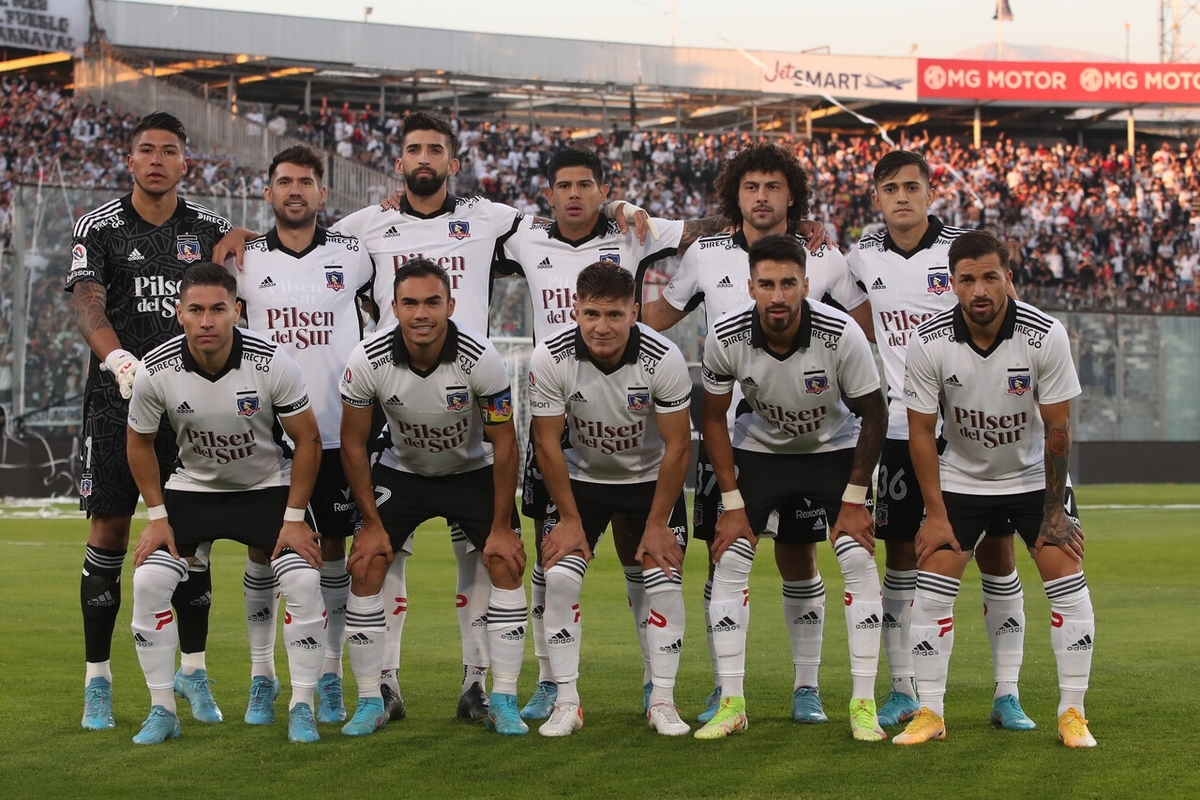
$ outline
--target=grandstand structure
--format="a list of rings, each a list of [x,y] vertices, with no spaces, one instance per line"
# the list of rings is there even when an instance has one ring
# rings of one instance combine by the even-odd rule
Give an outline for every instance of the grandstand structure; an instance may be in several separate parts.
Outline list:
[[[322,113],[373,114],[377,122],[419,107],[457,119],[464,130],[497,132],[501,141],[543,130],[550,148],[578,139],[590,146],[612,145],[624,188],[649,207],[657,188],[638,186],[628,140],[633,130],[686,147],[703,140],[712,166],[743,137],[779,137],[838,185],[839,201],[821,196],[818,209],[842,226],[842,246],[853,243],[864,197],[848,197],[886,137],[899,146],[912,143],[934,156],[939,137],[971,143],[939,157],[949,170],[990,156],[985,143],[1001,134],[1036,147],[1087,144],[1094,153],[1128,151],[1121,170],[1142,169],[1165,141],[1173,149],[1200,134],[1186,111],[1200,82],[1200,68],[1192,64],[1069,64],[868,57],[664,47],[456,32],[105,0],[48,0],[92,9],[69,53],[5,50],[6,65],[72,89],[77,105],[95,102],[136,116],[163,107],[185,119],[194,151],[237,164],[241,183],[200,199],[239,224],[262,229],[270,212],[254,195],[255,177],[275,153],[296,141],[297,121]],[[0,453],[0,494],[60,493],[69,486],[79,409],[81,347],[60,291],[73,217],[112,196],[111,189],[84,191],[42,165],[27,169],[11,214],[12,248],[0,257],[0,290],[10,311],[0,326],[0,404],[29,434],[15,440],[5,432]],[[1178,465],[1200,468],[1200,319],[1180,299],[1177,318],[1115,310],[1171,311],[1162,299],[1127,280],[1102,311],[1091,311],[1068,292],[1028,287],[1029,298],[1057,301],[1074,340],[1086,390],[1075,427],[1088,469],[1075,473],[1085,481],[1122,479],[1117,471],[1142,462],[1147,478],[1173,465],[1175,480],[1200,479]],[[330,207],[348,212],[376,201],[398,185],[387,158],[336,155],[333,141],[326,145]],[[992,215],[966,179],[954,171],[956,201],[937,210],[945,216],[978,206],[981,216],[958,219],[955,224],[992,224],[1020,237],[1034,236],[1026,221]],[[1164,35],[1173,56],[1187,58],[1192,5],[1164,2]],[[528,332],[512,319],[492,332],[510,338],[505,355],[519,377]],[[663,216],[702,215],[711,199],[687,185]],[[501,302],[522,301],[522,290],[507,286],[496,291]],[[693,344],[701,331],[694,326],[676,333]],[[1200,192],[1194,192],[1191,218],[1200,222]],[[466,190],[484,190],[483,183],[463,174]],[[1087,455],[1109,445],[1123,447],[1119,454]],[[262,117],[267,108],[278,113],[282,127]],[[28,483],[14,492],[10,478],[19,474]],[[39,470],[5,468],[24,459]],[[1167,25],[1167,6],[1182,14]],[[229,52],[213,52],[206,43],[217,42]]]

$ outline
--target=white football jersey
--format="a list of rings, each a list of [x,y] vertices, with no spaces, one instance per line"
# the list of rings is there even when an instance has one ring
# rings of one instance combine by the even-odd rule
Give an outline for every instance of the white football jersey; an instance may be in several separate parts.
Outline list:
[[[574,305],[578,275],[586,267],[598,261],[607,261],[620,265],[634,274],[639,287],[637,297],[641,296],[641,281],[646,268],[654,262],[674,255],[682,238],[684,222],[661,219],[654,220],[659,233],[657,237],[648,234],[644,244],[639,244],[632,228],[623,236],[616,223],[601,216],[591,234],[580,242],[571,243],[561,237],[556,222],[542,217],[525,217],[514,234],[504,242],[504,255],[514,263],[513,269],[524,276],[528,284],[534,312],[534,341],[539,342],[576,324]]]
[[[529,399],[532,416],[566,415],[570,446],[565,452],[570,478],[586,482],[613,484],[642,483],[656,481],[663,454],[663,443],[656,424],[656,411],[672,412],[686,409],[690,402],[692,384],[682,352],[669,340],[640,322],[632,331],[621,363],[614,370],[603,370],[591,361],[577,325],[537,344],[530,361]]]
[[[919,327],[909,346],[904,401],[907,407],[926,414],[942,412],[942,435],[948,443],[940,458],[942,489],[957,493],[995,495],[1021,493],[1045,489],[1044,448],[1045,432],[1038,405],[1065,402],[1082,393],[1071,356],[1068,334],[1060,322],[1029,305],[1010,300],[998,338],[987,352],[979,350],[971,339],[960,305],[941,313]]]
[[[919,325],[958,303],[950,282],[948,253],[950,244],[967,229],[944,226],[936,217],[930,216],[929,228],[915,250],[906,253],[899,250],[885,229],[861,238],[847,258],[852,276],[866,288],[871,303],[876,343],[881,355],[888,387],[889,418],[888,439],[906,440],[908,436],[907,416],[902,395],[906,354],[910,338]]]
[[[679,268],[664,291],[663,296],[671,306],[681,311],[691,311],[703,301],[709,326],[726,313],[744,304],[749,298],[748,244],[742,230],[730,234],[726,233],[698,239],[681,258]],[[815,255],[808,251],[808,240],[797,233],[796,237],[807,253],[805,273],[809,284],[809,297],[827,303],[830,297],[846,310],[852,310],[867,300],[867,296],[852,279],[846,260],[840,251],[823,246]]]
[[[282,245],[275,228],[246,245],[242,271],[236,273],[239,299],[243,299],[248,326],[269,340],[285,347],[306,376],[310,399],[320,427],[323,449],[338,448],[340,439],[341,404],[338,385],[347,354],[361,338],[362,328],[356,296],[369,293],[374,275],[371,259],[355,237],[318,227],[312,245],[303,252],[293,252]]]
[[[232,350],[224,369],[215,375],[201,374],[182,334],[149,352],[136,374],[127,422],[134,431],[145,434],[157,432],[163,413],[176,433],[180,464],[166,482],[166,488],[202,492],[242,491],[289,485],[291,464],[272,435],[276,418],[294,415],[310,406],[299,368],[283,349],[251,331],[234,328]]]
[[[395,272],[408,261],[424,257],[448,271],[455,304],[454,319],[464,328],[485,333],[488,329],[492,266],[500,243],[514,232],[520,216],[516,209],[477,196],[464,198],[447,195],[446,201],[436,213],[427,217],[414,211],[406,198],[401,200],[401,211],[383,210],[378,205],[364,208],[341,220],[336,226],[341,232],[358,237],[377,265],[372,297],[380,309],[379,330],[397,321],[391,306]]]
[[[344,371],[340,386],[343,402],[362,409],[378,401],[387,419],[391,444],[383,453],[379,463],[396,470],[432,477],[471,472],[492,464],[492,447],[484,438],[484,424],[499,424],[512,419],[512,399],[507,368],[492,343],[482,335],[459,327],[451,321],[439,361],[433,369],[423,373],[412,366],[400,331],[396,324],[371,336],[355,346]]]
[[[820,453],[855,447],[861,424],[841,397],[858,398],[879,389],[879,381],[869,343],[859,326],[847,314],[826,304],[804,300],[800,324],[790,352],[784,356],[769,350],[754,302],[747,303],[720,318],[711,326],[705,342],[703,376],[705,389],[714,394],[729,394],[739,385],[750,409],[737,415],[731,437],[733,448],[765,453],[794,454]]]

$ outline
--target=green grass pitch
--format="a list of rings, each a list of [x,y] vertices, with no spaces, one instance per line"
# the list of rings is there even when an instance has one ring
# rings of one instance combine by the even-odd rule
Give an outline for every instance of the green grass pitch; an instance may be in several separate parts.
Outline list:
[[[215,591],[207,664],[226,722],[201,726],[182,703],[183,737],[159,747],[139,748],[130,743],[150,705],[129,634],[132,567],[127,564],[124,601],[113,647],[117,730],[93,734],[80,730],[84,657],[77,589],[87,525],[80,517],[47,519],[10,504],[0,507],[0,728],[0,795],[7,797],[440,797],[1049,797],[1200,797],[1197,752],[1200,747],[1200,578],[1200,486],[1124,486],[1080,488],[1087,547],[1086,570],[1099,625],[1087,711],[1099,748],[1069,752],[1055,740],[1057,686],[1048,633],[1048,605],[1030,558],[1018,554],[1029,622],[1021,686],[1024,708],[1040,725],[1031,733],[993,732],[987,722],[992,690],[990,655],[982,625],[978,572],[969,567],[957,607],[956,642],[947,697],[948,739],[913,749],[853,742],[847,725],[849,677],[839,573],[830,548],[822,545],[819,558],[828,593],[821,689],[830,725],[797,727],[790,722],[792,671],[770,544],[764,542],[752,580],[753,611],[747,658],[747,698],[751,727],[744,735],[716,742],[658,737],[647,728],[641,709],[641,663],[618,563],[608,541],[602,542],[583,589],[584,635],[580,686],[587,726],[569,739],[502,738],[453,717],[460,684],[460,647],[454,610],[455,564],[444,526],[421,529],[408,570],[409,610],[400,678],[410,717],[367,739],[349,740],[334,726],[321,725],[322,742],[304,747],[286,742],[286,690],[277,703],[280,720],[266,729],[243,725],[249,670],[240,582],[245,551],[230,541],[214,547]],[[703,547],[692,546],[687,559],[688,636],[675,695],[685,718],[692,721],[712,683],[702,628]],[[531,643],[527,642],[520,700],[526,699],[538,677]],[[275,655],[286,687],[286,653],[280,641]],[[887,667],[881,663],[878,695],[886,690]],[[353,683],[347,661],[347,695],[353,704]]]

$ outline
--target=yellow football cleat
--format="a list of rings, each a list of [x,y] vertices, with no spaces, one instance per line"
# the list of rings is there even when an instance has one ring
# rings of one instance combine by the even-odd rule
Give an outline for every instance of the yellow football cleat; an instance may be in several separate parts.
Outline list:
[[[893,738],[893,743],[897,745],[910,745],[923,743],[934,740],[944,740],[946,736],[945,722],[943,718],[928,708],[922,707],[907,726],[903,732]]]
[[[1072,707],[1058,717],[1058,736],[1065,746],[1072,748],[1089,748],[1097,746],[1097,742],[1088,729],[1088,722],[1077,708]]]

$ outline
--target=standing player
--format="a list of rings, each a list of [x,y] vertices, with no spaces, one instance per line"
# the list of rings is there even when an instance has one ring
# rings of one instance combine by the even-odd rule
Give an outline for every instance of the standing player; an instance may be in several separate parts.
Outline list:
[[[959,236],[949,248],[949,269],[958,304],[920,325],[909,346],[904,399],[909,414],[911,459],[921,486],[927,514],[915,540],[919,567],[910,638],[921,709],[894,742],[902,746],[945,738],[943,703],[954,635],[953,607],[965,566],[989,525],[1012,522],[1032,554],[1051,605],[1051,645],[1057,661],[1059,689],[1058,735],[1068,748],[1096,746],[1084,716],[1084,698],[1089,680],[1095,625],[1089,591],[1082,570],[1083,544],[1068,483],[1071,399],[1081,394],[1066,330],[1060,322],[1009,296],[1008,248],[988,231],[972,231]],[[938,412],[942,414],[944,450],[939,451]]]
[[[128,460],[132,474],[146,501],[150,520],[135,548],[133,637],[151,696],[152,710],[133,743],[157,744],[181,734],[171,682],[178,634],[168,602],[180,581],[185,580],[199,544],[227,537],[272,555],[272,567],[288,600],[285,628],[292,688],[288,736],[294,742],[316,742],[319,738],[312,710],[325,637],[325,610],[320,591],[320,544],[303,519],[321,459],[321,438],[298,367],[282,349],[253,333],[235,328],[241,309],[236,297],[236,280],[221,266],[207,261],[183,273],[176,315],[185,332],[149,352],[135,379],[128,415]],[[155,445],[162,417],[170,421],[179,449],[179,466],[169,475],[164,489]],[[278,423],[293,443],[294,458],[290,463],[272,433]]]
[[[925,512],[918,476],[913,472],[907,440],[908,420],[902,397],[907,343],[918,325],[954,304],[947,263],[949,246],[966,230],[949,227],[927,212],[931,196],[928,165],[918,153],[897,150],[882,157],[874,169],[873,205],[882,212],[886,229],[862,238],[848,258],[851,272],[870,294],[876,344],[880,349],[888,385],[889,426],[880,467],[875,513],[877,537],[885,541],[886,567],[883,588],[883,639],[892,678],[892,690],[878,711],[881,724],[887,727],[908,720],[917,709],[912,656],[908,645],[908,626],[917,578],[917,562],[913,542]],[[975,550],[982,577],[985,621],[990,636],[996,685],[991,721],[996,726],[1019,731],[1036,727],[1019,704],[1018,679],[1022,659],[1025,622],[1022,586],[1015,567],[1011,526],[997,525]]]
[[[393,314],[399,321],[354,347],[340,385],[344,408],[341,427],[344,470],[363,519],[348,562],[353,581],[347,608],[347,639],[359,695],[358,708],[342,732],[354,736],[369,735],[388,721],[379,687],[383,660],[384,604],[381,592],[390,559],[420,523],[437,516],[458,519],[466,536],[486,559],[491,585],[486,627],[494,668],[488,727],[504,735],[521,735],[529,730],[518,714],[516,687],[523,656],[527,604],[522,586],[525,553],[514,523],[518,459],[509,380],[505,363],[486,337],[450,322],[456,303],[450,292],[450,274],[427,259],[416,259],[396,271]],[[381,404],[388,421],[389,444],[372,470],[368,460],[367,447],[374,403]]]
[[[788,234],[810,249],[805,272],[810,296],[844,309],[870,334],[871,307],[862,289],[852,280],[844,257],[832,243],[812,248],[807,238],[795,230],[809,211],[809,178],[793,153],[769,142],[749,144],[724,164],[715,181],[723,215],[737,225],[737,231],[700,239],[683,257],[678,270],[661,297],[645,307],[642,320],[658,331],[677,324],[703,300],[709,328],[724,314],[745,303],[745,287],[749,278],[747,251],[765,236]],[[826,538],[827,522],[820,506],[798,497],[794,504],[780,508],[768,527],[778,528],[774,544],[775,559],[782,578],[783,609],[790,636],[795,671],[792,713],[795,722],[822,723],[827,721],[819,696],[818,677],[823,637],[825,591],[811,543]],[[712,545],[714,525],[719,512],[719,498],[706,450],[702,443],[697,466],[694,535]],[[715,686],[697,720],[706,724],[719,709],[722,694],[711,627],[707,632]],[[736,409],[742,396],[740,386],[734,384],[728,423],[732,434]],[[706,611],[712,599],[712,564],[703,595]]]
[[[133,381],[145,353],[177,334],[175,315],[179,280],[189,266],[211,256],[215,243],[231,228],[228,222],[205,208],[177,197],[177,185],[188,169],[186,130],[178,119],[162,111],[145,116],[133,130],[127,163],[135,183],[131,192],[82,216],[74,228],[71,268],[64,287],[71,292],[77,327],[92,351],[85,394],[83,443],[84,471],[80,486],[81,504],[91,521],[81,583],[86,659],[84,729],[97,730],[115,727],[112,709],[111,639],[121,601],[120,577],[139,491],[126,462],[126,414]],[[204,656],[212,589],[206,548],[202,548],[172,600],[179,622],[182,666],[175,680],[176,690],[190,701],[194,718],[205,723],[222,721],[209,687]],[[176,457],[175,441],[165,420],[156,444],[161,476],[169,475]]]
[[[345,568],[345,539],[353,533],[354,505],[342,470],[339,449],[341,410],[338,383],[346,355],[362,337],[357,297],[368,292],[374,277],[372,261],[357,239],[317,225],[316,216],[326,197],[321,158],[307,146],[294,146],[279,153],[270,164],[264,196],[272,206],[277,224],[262,237],[248,243],[237,281],[249,328],[284,348],[307,375],[310,397],[321,433],[323,456],[311,503],[312,516],[322,547],[321,586],[329,623],[324,662],[318,688],[317,721],[342,722],[346,716],[342,695],[342,647],[345,636],[345,610],[350,580]],[[275,717],[272,703],[279,690],[273,657],[276,629],[277,583],[266,553],[251,549],[243,584],[251,645],[252,678],[246,722],[267,725]]]
[[[749,619],[749,577],[759,535],[766,535],[768,515],[778,506],[791,507],[805,497],[821,507],[832,524],[830,538],[845,581],[845,609],[853,684],[850,717],[854,739],[876,742],[886,737],[877,724],[874,687],[879,647],[880,589],[874,561],[873,521],[865,504],[868,486],[886,434],[887,412],[869,345],[860,328],[847,315],[822,303],[806,300],[805,250],[793,236],[777,235],[761,238],[749,250],[751,303],[743,304],[714,322],[705,342],[703,425],[707,449],[722,500],[711,549],[715,566],[708,622],[713,634],[723,695],[719,711],[695,736],[702,739],[722,738],[747,727],[743,689],[746,633]],[[745,397],[731,435],[727,417],[734,386],[741,384]],[[816,562],[816,536],[806,535],[793,545],[810,562]]]
[[[668,340],[637,322],[636,281],[628,269],[602,260],[582,270],[577,281],[575,307],[578,324],[538,344],[531,358],[529,394],[537,459],[553,506],[546,515],[549,528],[542,543],[546,591],[543,617],[550,663],[557,685],[555,706],[539,731],[543,736],[567,737],[584,725],[578,688],[581,629],[579,604],[582,582],[595,545],[615,513],[623,513],[635,540],[647,599],[647,635],[653,679],[647,714],[650,727],[662,735],[679,736],[689,731],[674,705],[673,690],[683,644],[684,616],[681,575],[686,535],[686,511],[681,493],[690,452],[689,404],[692,384],[681,352]],[[561,445],[564,426],[568,427],[568,448]]]

